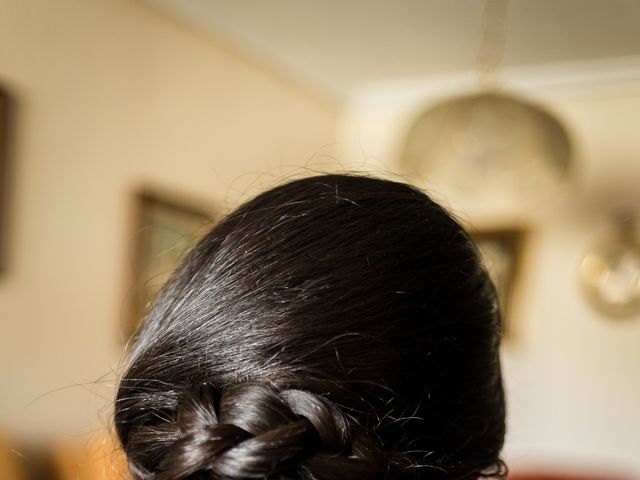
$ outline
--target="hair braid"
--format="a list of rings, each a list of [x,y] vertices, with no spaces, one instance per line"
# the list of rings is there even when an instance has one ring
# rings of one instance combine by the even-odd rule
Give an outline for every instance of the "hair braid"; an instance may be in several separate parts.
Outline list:
[[[154,480],[181,480],[189,478],[218,479],[240,479],[263,478],[294,471],[303,478],[318,480],[357,478],[365,480],[386,478],[388,466],[381,448],[375,439],[354,423],[331,401],[320,395],[297,389],[278,390],[270,385],[255,383],[242,383],[231,386],[220,393],[212,386],[204,384],[188,390],[179,400],[173,422],[160,427],[172,432],[167,436],[173,441],[163,443],[163,453],[150,459],[152,464],[139,466],[137,472],[155,471]],[[153,426],[151,432],[137,431],[130,440],[137,443],[157,440],[158,426]]]

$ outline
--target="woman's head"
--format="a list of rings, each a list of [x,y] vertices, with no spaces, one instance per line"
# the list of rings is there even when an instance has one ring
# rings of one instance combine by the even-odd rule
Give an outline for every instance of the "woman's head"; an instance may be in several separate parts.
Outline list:
[[[195,247],[161,292],[136,339],[114,405],[116,428],[136,480],[268,478],[278,480],[458,479],[503,473],[499,456],[504,436],[504,401],[499,360],[500,319],[495,291],[468,235],[449,214],[418,189],[403,183],[357,175],[329,174],[292,181],[256,196],[219,222]]]

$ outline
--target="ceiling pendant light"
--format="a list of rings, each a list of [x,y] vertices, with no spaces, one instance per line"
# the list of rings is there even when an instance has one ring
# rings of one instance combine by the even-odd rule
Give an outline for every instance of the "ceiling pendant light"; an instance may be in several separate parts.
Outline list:
[[[409,131],[400,160],[405,169],[431,181],[438,181],[467,190],[482,189],[499,185],[514,187],[521,191],[531,187],[538,189],[546,184],[556,183],[567,177],[571,166],[571,143],[565,127],[555,116],[544,108],[517,95],[504,92],[498,87],[497,74],[504,47],[504,31],[506,0],[485,0],[485,28],[478,58],[479,81],[480,87],[477,92],[451,98],[431,106],[418,116]]]

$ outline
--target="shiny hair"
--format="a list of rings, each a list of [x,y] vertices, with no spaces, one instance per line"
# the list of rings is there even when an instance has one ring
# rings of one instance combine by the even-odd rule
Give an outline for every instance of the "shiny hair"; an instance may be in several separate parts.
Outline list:
[[[115,425],[134,480],[258,479],[289,480],[468,479],[507,474],[500,455],[505,433],[505,405],[499,357],[501,319],[494,287],[468,234],[452,216],[415,186],[360,174],[324,174],[284,183],[253,198],[225,217],[197,244],[164,287],[135,338],[115,401]]]

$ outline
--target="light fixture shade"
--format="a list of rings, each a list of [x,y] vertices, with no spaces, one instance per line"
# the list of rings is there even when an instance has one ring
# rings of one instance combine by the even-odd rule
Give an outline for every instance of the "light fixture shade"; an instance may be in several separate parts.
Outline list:
[[[433,106],[420,115],[409,130],[400,160],[404,170],[430,180],[437,180],[468,189],[476,189],[498,183],[520,187],[524,186],[539,187],[549,183],[556,183],[567,176],[571,166],[571,142],[566,129],[558,119],[546,110],[530,102],[511,95],[496,91],[487,91],[453,98]]]
[[[580,274],[583,287],[591,304],[603,313],[613,317],[625,317],[638,316],[640,312],[640,237],[633,221],[633,214],[626,216],[620,216],[608,236],[592,246],[583,259],[580,266]]]

